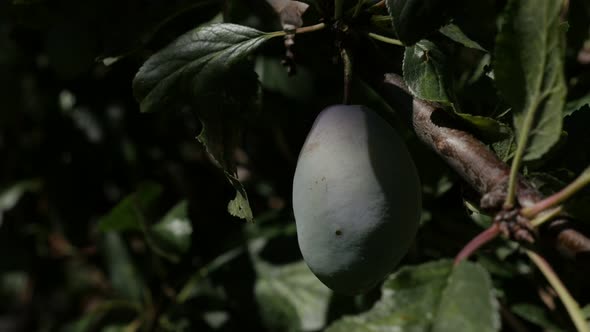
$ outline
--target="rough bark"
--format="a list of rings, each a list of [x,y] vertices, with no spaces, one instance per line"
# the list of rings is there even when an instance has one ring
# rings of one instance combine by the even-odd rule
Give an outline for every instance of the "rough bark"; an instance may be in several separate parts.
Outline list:
[[[510,167],[501,160],[484,144],[468,132],[461,129],[449,114],[435,104],[420,100],[412,97],[401,77],[395,74],[387,74],[377,82],[373,82],[375,87],[385,99],[397,109],[412,109],[411,120],[417,136],[446,162],[474,189],[482,195],[482,207],[490,210],[500,211],[505,197]],[[590,254],[590,239],[574,228],[573,223],[566,219],[560,218],[541,228],[541,240],[548,242],[566,256],[572,258],[588,258]],[[525,179],[521,178],[517,190],[517,199],[520,206],[526,207],[542,199],[543,195],[531,186]]]

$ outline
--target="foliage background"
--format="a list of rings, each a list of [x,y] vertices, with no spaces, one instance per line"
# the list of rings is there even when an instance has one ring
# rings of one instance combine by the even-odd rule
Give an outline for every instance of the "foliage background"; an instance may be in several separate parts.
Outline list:
[[[140,66],[152,54],[184,32],[206,22],[222,19],[267,31],[281,30],[273,12],[260,1],[244,0],[213,1],[7,0],[0,2],[0,253],[0,331],[130,331],[134,330],[205,331],[265,330],[274,331],[320,330],[345,315],[366,312],[381,296],[379,289],[353,299],[332,294],[317,282],[300,261],[290,203],[291,181],[298,151],[318,110],[342,100],[342,69],[337,60],[338,49],[329,30],[296,37],[297,75],[289,79],[280,63],[285,48],[278,39],[262,47],[253,63],[259,77],[260,100],[239,122],[246,128],[243,146],[232,154],[249,195],[256,223],[248,224],[227,214],[226,206],[236,193],[196,138],[202,125],[190,107],[142,115],[133,95],[131,81]],[[355,80],[352,102],[366,104],[381,113],[403,133],[420,170],[424,196],[423,224],[415,245],[401,265],[411,265],[454,256],[463,245],[491,221],[488,217],[468,209],[464,201],[477,201],[468,188],[432,153],[416,140],[402,115],[389,108],[367,84]],[[515,319],[529,330],[569,330],[570,324],[559,303],[550,311],[542,301],[548,291],[542,278],[512,243],[500,241],[479,253],[474,259],[490,273],[501,308],[504,330],[512,328],[505,322]],[[588,126],[590,115],[587,105],[565,118],[564,130],[568,133],[559,150],[540,164],[528,166],[532,175],[538,173],[538,183],[550,189],[559,181],[568,181],[590,163]],[[580,50],[588,47],[590,7],[585,0],[571,0],[566,61],[568,100],[581,100],[590,90],[589,64],[579,59]],[[467,28],[476,16],[480,26],[465,30],[486,49],[493,49],[497,17],[505,2],[483,1],[463,17]],[[486,110],[500,108],[489,80],[477,79],[463,84],[458,94],[464,108],[478,115]],[[436,36],[452,56],[454,80],[465,82],[483,55]],[[551,256],[564,281],[581,304],[590,302],[587,274],[571,263]],[[366,42],[366,50],[382,68],[400,72],[404,49],[374,42]],[[316,23],[321,15],[315,10],[305,16],[306,25]],[[330,3],[318,1],[317,8],[332,11]],[[228,78],[239,85],[242,77]]]

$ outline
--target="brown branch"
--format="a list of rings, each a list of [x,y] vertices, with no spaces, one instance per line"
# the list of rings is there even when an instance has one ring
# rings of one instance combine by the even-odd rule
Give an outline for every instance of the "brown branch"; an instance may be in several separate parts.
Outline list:
[[[412,123],[417,136],[432,149],[447,163],[473,188],[482,195],[481,206],[487,209],[500,211],[506,194],[506,189],[509,172],[509,166],[498,158],[488,147],[468,132],[459,128],[456,122],[448,113],[435,104],[412,98],[410,92],[400,76],[395,74],[387,74],[378,81],[372,82],[379,93],[396,109],[412,109]],[[541,229],[542,240],[547,241],[565,255],[572,258],[588,258],[590,251],[590,239],[575,229],[573,225],[569,220],[561,218],[550,223]],[[532,187],[527,181],[521,178],[517,192],[517,198],[521,207],[529,206],[542,199],[543,195]]]

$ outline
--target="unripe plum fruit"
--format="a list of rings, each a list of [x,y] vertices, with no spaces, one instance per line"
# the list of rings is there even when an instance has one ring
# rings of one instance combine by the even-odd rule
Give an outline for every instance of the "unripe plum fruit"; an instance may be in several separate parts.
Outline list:
[[[404,256],[413,242],[418,228],[421,209],[421,194],[419,177],[415,166],[403,140],[390,125],[370,109],[357,105],[335,105],[325,109],[317,117],[299,155],[293,183],[293,204],[299,246],[305,261],[314,274],[326,285],[338,293],[356,294],[369,290],[388,275]]]

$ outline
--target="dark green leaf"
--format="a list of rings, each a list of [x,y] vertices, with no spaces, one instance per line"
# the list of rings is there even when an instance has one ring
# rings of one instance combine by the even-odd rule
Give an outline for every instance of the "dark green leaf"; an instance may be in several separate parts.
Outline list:
[[[486,51],[482,46],[465,35],[461,29],[457,25],[453,24],[449,24],[439,29],[441,33],[452,40],[465,46],[466,47],[475,49],[483,51]]]
[[[82,316],[76,320],[65,325],[61,328],[60,332],[87,332],[92,331],[95,327],[95,325],[99,322],[103,315],[103,313],[92,312]]]
[[[480,266],[469,262],[463,262],[452,271],[438,306],[437,316],[433,323],[432,331],[437,332],[473,331],[488,332],[500,330],[500,319],[498,313],[498,305],[493,293],[491,278],[489,276],[488,272]]]
[[[162,189],[160,185],[152,182],[147,182],[140,185],[137,191],[127,196],[119,203],[106,215],[101,218],[98,225],[99,229],[103,231],[117,231],[138,230],[142,230],[142,218],[145,210],[160,196]]]
[[[506,162],[510,160],[513,157],[516,150],[516,140],[513,134],[503,140],[492,143],[492,147],[497,156],[503,161]]]
[[[512,306],[511,311],[526,320],[541,327],[546,331],[551,332],[561,332],[566,331],[553,324],[542,307],[536,305],[525,303],[520,303]]]
[[[509,126],[501,122],[489,117],[468,114],[466,113],[455,112],[455,114],[465,121],[468,125],[476,129],[476,134],[487,142],[495,142],[504,140],[509,139],[513,136],[513,132]]]
[[[448,84],[449,74],[447,68],[447,59],[443,53],[433,42],[426,40],[422,40],[415,45],[410,47],[406,47],[403,64],[403,75],[405,81],[413,95],[421,99],[429,101],[433,101],[446,104],[451,104],[449,93],[449,82]]]
[[[523,160],[537,160],[550,150],[559,140],[561,133],[564,101],[566,92],[563,70],[564,44],[564,32],[560,24],[560,12],[562,1],[556,0],[539,1],[535,0],[514,0],[509,2],[495,49],[495,75],[497,87],[506,100],[513,106],[514,122],[519,144],[524,149]]]
[[[147,112],[166,109],[177,102],[173,98],[178,95],[177,90],[183,91],[194,99],[202,98],[207,94],[213,92],[211,82],[228,72],[236,65],[243,61],[263,43],[277,34],[264,33],[255,29],[235,24],[224,23],[209,25],[195,29],[181,36],[172,43],[152,56],[145,62],[136,75],[133,82],[133,90],[143,112]]]
[[[158,245],[166,250],[170,250],[177,253],[185,253],[189,248],[191,244],[192,225],[190,219],[188,218],[187,203],[186,201],[182,201],[172,208],[160,222],[152,226],[151,233],[155,241],[157,241]]]
[[[255,287],[255,293],[264,321],[272,330],[289,331],[315,331],[325,327],[331,291],[316,278],[303,261],[280,266],[275,266],[259,261],[257,265],[258,277]]]
[[[394,274],[383,284],[383,296],[370,311],[359,315],[346,317],[338,321],[328,328],[327,332],[348,331],[346,332],[387,330],[404,331],[497,331],[501,328],[495,300],[493,296],[491,281],[486,271],[474,263],[466,262],[453,269],[450,261],[443,260],[410,267],[404,267]]]
[[[508,126],[492,118],[464,113],[459,111],[451,90],[450,75],[446,56],[433,42],[426,40],[422,40],[413,46],[407,47],[404,56],[403,69],[404,79],[413,95],[423,100],[432,101],[451,106],[455,114],[460,118],[468,125],[476,130],[478,134],[488,141],[496,141],[504,139],[511,135],[511,131]]]
[[[144,298],[144,292],[145,286],[130,257],[127,249],[123,241],[119,235],[113,232],[104,234],[102,246],[103,254],[109,274],[111,285],[117,297],[129,300],[140,304]]]
[[[564,117],[567,116],[571,115],[576,112],[582,110],[586,110],[586,111],[590,110],[590,94],[575,100],[571,101],[566,104],[564,113]]]
[[[258,91],[256,76],[252,70],[243,66],[247,57],[267,40],[280,35],[276,33],[264,33],[255,29],[235,24],[212,24],[194,30],[185,34],[146,61],[135,77],[133,85],[136,98],[140,103],[142,111],[151,111],[168,108],[178,104],[187,104],[197,111],[203,127],[198,139],[217,162],[236,191],[236,197],[228,205],[228,211],[233,215],[251,221],[253,218],[245,189],[238,179],[232,156],[241,139],[241,135],[247,108],[252,106]]]
[[[412,45],[418,41],[426,37],[431,33],[435,31],[447,21],[448,17],[447,13],[454,1],[436,0],[386,0],[387,7],[399,39],[406,45]]]

